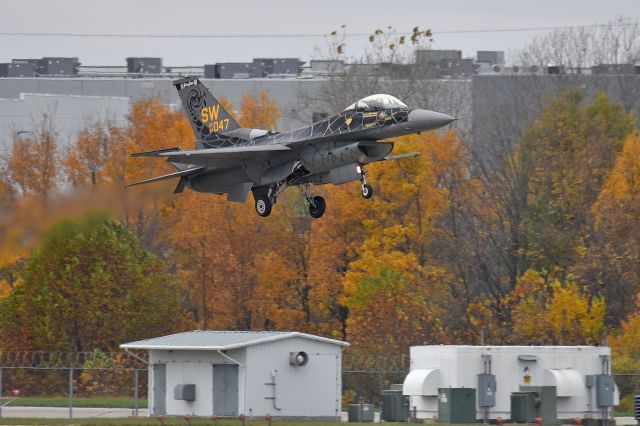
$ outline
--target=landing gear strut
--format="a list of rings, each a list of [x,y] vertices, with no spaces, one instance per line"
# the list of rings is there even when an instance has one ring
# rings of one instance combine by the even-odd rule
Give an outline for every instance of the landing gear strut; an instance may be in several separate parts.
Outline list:
[[[326,202],[324,198],[320,196],[313,196],[310,191],[308,183],[303,186],[304,195],[309,204],[309,214],[314,218],[318,218],[322,217],[326,209]]]
[[[361,186],[361,190],[362,196],[366,199],[370,199],[373,195],[373,189],[371,185],[367,184],[365,174],[365,170],[361,167],[359,167],[360,173]]]

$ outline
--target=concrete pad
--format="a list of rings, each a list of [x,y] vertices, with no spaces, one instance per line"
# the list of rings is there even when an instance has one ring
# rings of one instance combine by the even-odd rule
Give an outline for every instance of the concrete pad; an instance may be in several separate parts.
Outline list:
[[[20,407],[4,406],[2,409],[2,417],[7,418],[11,417],[20,418],[69,418],[69,409],[65,407]],[[74,418],[91,418],[95,417],[116,418],[120,418],[133,416],[133,409],[113,408],[86,408],[74,407],[72,413]],[[148,409],[139,409],[138,413],[140,417],[147,417]]]

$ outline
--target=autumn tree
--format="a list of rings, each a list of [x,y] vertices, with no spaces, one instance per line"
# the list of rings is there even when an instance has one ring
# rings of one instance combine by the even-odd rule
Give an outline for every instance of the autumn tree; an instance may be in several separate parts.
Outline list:
[[[212,194],[201,194],[188,191],[171,201],[159,219],[169,231],[165,233],[171,246],[170,253],[184,287],[184,301],[197,323],[204,328],[224,328],[241,329],[264,328],[265,324],[256,323],[255,307],[252,303],[257,282],[258,264],[263,253],[256,250],[256,244],[269,242],[260,219],[246,214],[253,209],[245,204],[227,203],[224,199]],[[263,91],[257,100],[247,91],[238,114],[248,127],[273,128],[280,116],[275,102]],[[233,105],[224,97],[219,100],[230,113],[234,110]]]
[[[615,326],[636,310],[635,297],[640,291],[640,266],[638,262],[640,255],[640,224],[637,220],[640,216],[640,144],[640,137],[636,131],[626,139],[623,149],[618,155],[614,166],[592,209],[595,221],[595,231],[593,239],[586,245],[580,248],[582,257],[574,269],[584,282],[590,284],[593,292],[601,293],[606,297],[608,306],[607,318],[610,325]]]
[[[265,233],[271,236],[271,246],[259,262],[260,269],[255,299],[253,303],[258,323],[274,329],[297,329],[312,333],[346,339],[346,309],[341,303],[343,291],[342,279],[350,261],[355,258],[355,250],[362,240],[362,226],[361,221],[364,217],[364,209],[359,210],[363,201],[349,184],[341,187],[319,188],[313,190],[331,200],[332,208],[318,221],[308,215],[307,205],[300,190],[292,187],[278,202],[278,214],[265,225]]]
[[[545,283],[541,275],[533,271],[527,271],[519,280],[517,286],[509,297],[513,300],[513,332],[512,339],[514,343],[527,344],[531,343],[561,345],[577,345],[581,344],[596,345],[601,343],[605,335],[606,329],[604,324],[605,308],[604,298],[599,296],[591,296],[586,288],[581,289],[575,282],[569,281],[562,283],[557,279],[549,283]]]
[[[626,409],[632,410],[634,406],[634,397],[636,390],[640,384],[640,378],[636,376],[640,368],[640,296],[636,296],[634,309],[622,322],[619,330],[609,338],[609,342],[611,346],[612,354],[613,368],[616,373],[631,375],[619,379],[616,384],[620,387],[621,398],[620,405]]]
[[[360,349],[378,351],[382,357],[397,354],[396,347],[405,347],[410,344],[448,341],[441,322],[446,316],[444,306],[451,306],[451,276],[432,256],[430,248],[438,231],[436,224],[448,208],[450,189],[448,180],[452,171],[464,163],[464,152],[454,133],[450,132],[439,137],[434,131],[423,135],[405,137],[400,141],[397,152],[418,151],[422,156],[370,167],[369,178],[376,189],[376,196],[367,202],[363,221],[365,237],[358,251],[358,256],[350,265],[344,279],[345,292],[344,303],[349,309],[348,336]],[[389,304],[382,304],[385,298],[392,298]]]
[[[524,227],[528,242],[527,257],[534,269],[552,271],[558,268],[562,270],[575,262],[577,248],[590,236],[590,208],[596,200],[626,136],[636,127],[633,115],[624,112],[621,106],[609,100],[603,92],[599,92],[593,102],[586,106],[582,106],[582,96],[578,93],[570,93],[550,104],[533,128],[525,134],[518,150],[519,163],[527,183],[526,190],[528,194]]]
[[[74,186],[94,186],[106,180],[104,170],[108,163],[109,156],[110,152],[114,147],[107,132],[107,124],[98,122],[92,124],[78,133],[74,146],[69,151],[67,156],[63,161],[63,166],[68,180]]]
[[[485,335],[492,342],[502,342],[509,337],[505,327],[512,323],[511,308],[505,301],[527,269],[534,269],[550,280],[557,278],[564,282],[581,256],[593,235],[593,218],[591,210],[626,136],[635,126],[634,118],[600,92],[593,100],[585,99],[581,93],[570,91],[549,100],[542,114],[526,131],[514,151],[491,169],[479,167],[481,180],[456,186],[457,201],[447,220],[448,235],[455,236],[456,245],[443,242],[444,255],[452,260],[457,275],[465,285],[463,289],[470,297],[467,304],[474,309],[489,309],[490,316],[477,312],[476,317],[494,318],[496,323],[488,328],[498,334]],[[580,285],[591,285],[577,276]],[[458,256],[462,247],[466,256]]]
[[[178,288],[161,261],[144,249],[138,240],[118,222],[103,213],[89,213],[80,221],[64,220],[54,226],[43,236],[41,244],[29,259],[11,296],[0,301],[0,325],[3,337],[2,346],[6,349],[81,351],[97,349],[108,351],[115,350],[122,342],[165,334],[180,329],[184,324],[179,304]]]
[[[33,194],[44,200],[55,190],[58,184],[57,180],[59,168],[57,133],[54,127],[52,111],[43,114],[41,118],[34,122],[31,130],[14,131],[14,138],[7,166],[9,180],[16,190],[22,195]]]
[[[248,90],[243,95],[241,99],[240,113],[240,117],[238,122],[241,127],[262,129],[273,130],[281,116],[278,105],[274,99],[270,97],[266,91],[261,91],[256,95]]]
[[[265,254],[260,248],[268,239],[256,217],[247,214],[251,208],[248,204],[229,203],[221,197],[211,194],[203,194],[189,192],[182,195],[172,208],[164,213],[171,245],[170,256],[172,262],[178,270],[177,274],[183,286],[185,307],[192,312],[193,318],[200,327],[212,329],[239,329],[244,330],[253,328],[253,314],[251,303],[255,290],[257,275],[256,264],[261,256]]]

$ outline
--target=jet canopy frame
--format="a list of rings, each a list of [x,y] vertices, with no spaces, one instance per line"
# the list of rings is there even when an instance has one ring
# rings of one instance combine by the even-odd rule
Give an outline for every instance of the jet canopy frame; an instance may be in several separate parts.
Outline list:
[[[395,97],[387,94],[374,94],[361,99],[345,108],[344,112],[353,110],[358,111],[375,111],[394,108],[408,108],[408,106]]]

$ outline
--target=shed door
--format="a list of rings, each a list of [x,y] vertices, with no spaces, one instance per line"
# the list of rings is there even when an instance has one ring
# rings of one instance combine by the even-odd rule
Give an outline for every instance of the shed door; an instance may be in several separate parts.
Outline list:
[[[153,408],[152,413],[155,415],[166,414],[166,364],[153,364]]]
[[[238,365],[230,364],[213,364],[213,405],[215,414],[221,416],[236,416],[238,413]]]

